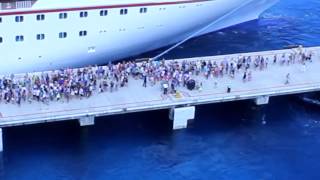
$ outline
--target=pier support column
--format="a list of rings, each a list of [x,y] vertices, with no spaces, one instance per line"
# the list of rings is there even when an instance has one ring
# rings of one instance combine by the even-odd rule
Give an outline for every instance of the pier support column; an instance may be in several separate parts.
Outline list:
[[[269,103],[269,96],[260,96],[256,98],[255,101],[256,105],[264,105]]]
[[[173,128],[174,130],[187,128],[188,122],[188,120],[194,119],[195,115],[195,107],[193,106],[189,106],[191,107],[172,108],[170,109],[169,116],[170,119],[173,120]]]
[[[2,132],[2,128],[0,128],[0,154],[3,150],[3,139]]]
[[[79,120],[80,126],[85,126],[94,125],[94,121],[95,117],[93,116],[83,116],[85,117],[81,117]]]

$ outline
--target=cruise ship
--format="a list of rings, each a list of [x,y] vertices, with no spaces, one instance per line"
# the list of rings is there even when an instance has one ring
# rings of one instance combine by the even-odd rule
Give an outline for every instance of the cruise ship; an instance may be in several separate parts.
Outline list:
[[[279,0],[29,0],[25,1],[17,0],[0,0],[0,74],[19,73],[39,71],[73,67],[78,67],[97,64],[104,64],[108,62],[136,55],[181,41],[193,35],[198,36],[214,31],[258,18],[261,13],[275,4]]]

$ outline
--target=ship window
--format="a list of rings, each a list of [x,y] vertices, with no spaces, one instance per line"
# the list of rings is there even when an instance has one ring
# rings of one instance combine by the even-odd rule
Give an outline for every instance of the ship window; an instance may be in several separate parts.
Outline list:
[[[140,8],[140,13],[146,13],[147,12],[147,8]]]
[[[87,31],[79,31],[79,36],[86,36],[87,35]]]
[[[67,37],[67,33],[65,32],[60,32],[59,34],[59,38],[66,38]]]
[[[23,16],[16,16],[15,19],[16,22],[23,22],[24,19]]]
[[[24,36],[21,35],[17,35],[16,38],[16,42],[20,42],[24,41]]]
[[[100,16],[107,16],[108,15],[108,11],[106,10],[101,10],[100,12]]]
[[[37,40],[41,40],[45,39],[45,35],[43,34],[37,34],[37,37],[36,35]]]
[[[3,38],[1,36],[0,38],[0,43],[4,42],[3,41]]]
[[[66,19],[67,17],[67,13],[59,13],[59,19]]]
[[[38,14],[36,17],[37,21],[41,21],[45,19],[45,15],[43,14]]]
[[[120,12],[121,15],[124,15],[128,13],[128,9],[121,9]]]
[[[83,18],[88,16],[88,12],[86,11],[82,11],[84,12],[80,12],[80,17]]]

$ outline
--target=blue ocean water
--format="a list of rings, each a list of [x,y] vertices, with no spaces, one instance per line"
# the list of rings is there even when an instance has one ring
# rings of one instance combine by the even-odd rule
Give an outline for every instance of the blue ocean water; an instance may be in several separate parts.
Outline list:
[[[269,106],[255,107],[252,102],[245,101],[201,106],[197,107],[196,118],[188,129],[172,132],[167,110],[122,115],[102,118],[97,119],[95,126],[82,128],[75,121],[8,128],[4,129],[4,139],[5,151],[0,156],[0,180],[89,180],[93,179],[102,180],[110,179],[115,180],[161,180],[166,179],[179,180],[186,179],[197,180],[216,179],[221,180],[228,179],[247,180],[320,179],[320,107],[304,104],[293,96],[272,98]],[[206,35],[189,41],[166,55],[165,58],[188,57],[274,49],[278,49],[291,44],[302,44],[306,46],[320,45],[320,0],[281,0],[277,5],[263,14],[260,20],[243,24]],[[142,55],[141,57],[152,57],[164,49]],[[262,119],[267,121],[266,125],[261,124]]]
[[[320,24],[319,20],[320,4],[320,0],[281,0],[278,4],[265,12],[259,20],[239,25],[196,38],[191,40],[164,56],[165,59],[185,57],[191,57],[209,55],[216,55],[242,52],[278,49],[288,45],[297,44],[301,44],[305,46],[314,46],[320,44]],[[151,57],[162,52],[165,48],[155,52],[144,54],[143,57]]]

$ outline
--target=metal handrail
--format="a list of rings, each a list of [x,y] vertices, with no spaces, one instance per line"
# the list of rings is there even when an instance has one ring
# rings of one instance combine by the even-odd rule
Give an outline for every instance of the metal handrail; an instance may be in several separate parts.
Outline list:
[[[0,1],[0,9],[3,10],[11,10],[23,8],[31,8],[33,5],[37,0],[25,0],[21,1],[17,0],[9,1],[4,0],[6,1]]]

